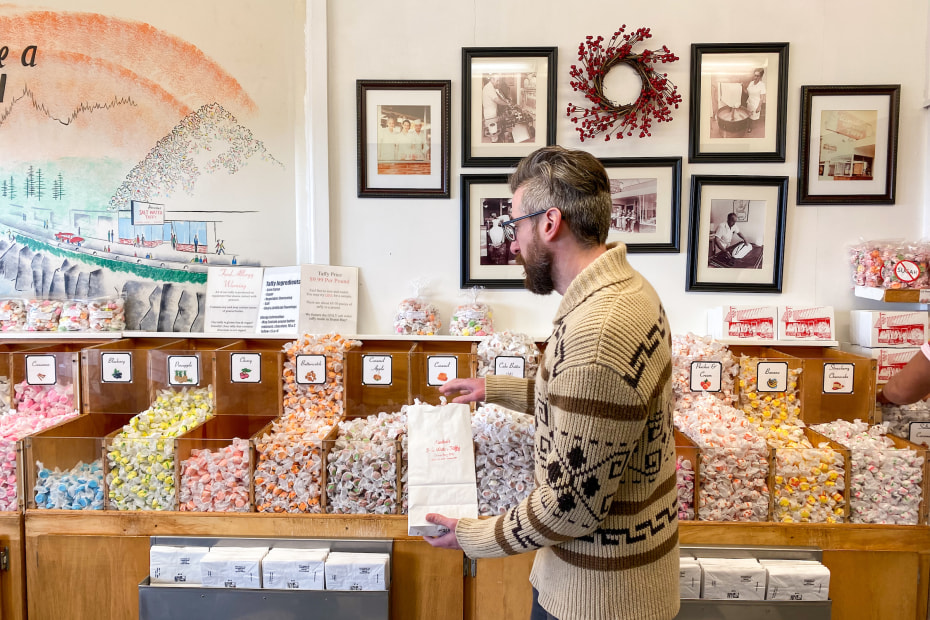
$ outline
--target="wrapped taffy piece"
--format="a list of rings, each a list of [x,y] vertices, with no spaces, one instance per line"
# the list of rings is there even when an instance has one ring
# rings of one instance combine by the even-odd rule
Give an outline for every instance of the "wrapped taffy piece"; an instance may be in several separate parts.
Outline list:
[[[254,482],[256,510],[260,512],[318,513],[322,511],[321,501],[323,488],[323,444],[344,414],[344,376],[346,351],[361,345],[361,341],[349,340],[335,334],[305,336],[284,346],[286,356],[283,373],[284,388],[283,415],[272,423],[271,432],[265,434],[256,442],[257,460]]]

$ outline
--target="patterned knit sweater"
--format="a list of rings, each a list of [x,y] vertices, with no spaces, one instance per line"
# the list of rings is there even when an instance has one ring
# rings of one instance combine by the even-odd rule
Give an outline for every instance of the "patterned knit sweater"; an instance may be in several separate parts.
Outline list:
[[[537,428],[534,442],[536,487],[527,499],[505,514],[491,519],[460,519],[455,533],[468,557],[497,557],[538,550],[530,579],[539,592],[540,605],[561,620],[634,619],[638,620],[673,619],[679,609],[677,493],[672,413],[670,329],[656,292],[629,264],[622,243],[601,255],[574,279],[563,297],[535,381],[503,376],[487,377],[486,400],[520,411],[535,411]]]

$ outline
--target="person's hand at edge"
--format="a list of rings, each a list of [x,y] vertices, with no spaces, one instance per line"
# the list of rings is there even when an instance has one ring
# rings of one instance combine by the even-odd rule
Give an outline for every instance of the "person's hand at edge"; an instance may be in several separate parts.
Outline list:
[[[467,403],[479,401],[483,401],[485,397],[485,380],[482,378],[456,378],[448,381],[438,388],[442,395],[447,397],[451,394],[458,393],[460,394],[451,400],[455,403]]]
[[[434,547],[455,550],[461,550],[462,548],[459,544],[455,533],[455,529],[458,523],[458,519],[449,518],[439,514],[433,513],[425,515],[428,522],[448,528],[448,532],[442,535],[433,537],[423,536],[424,541]]]

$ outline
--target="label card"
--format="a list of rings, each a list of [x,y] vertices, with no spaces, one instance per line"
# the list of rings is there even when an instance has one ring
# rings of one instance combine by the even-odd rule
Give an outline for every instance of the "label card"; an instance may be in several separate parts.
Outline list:
[[[184,356],[178,355],[173,356],[168,355],[168,385],[191,386],[197,386],[200,382],[200,360],[199,356],[193,355]]]
[[[427,386],[441,386],[451,379],[457,378],[457,365],[458,359],[454,356],[428,356],[427,361]]]
[[[908,439],[913,443],[919,444],[930,447],[930,422],[911,422],[909,425]]]
[[[691,361],[690,390],[693,392],[721,392],[722,362],[718,361]]]
[[[101,353],[101,382],[106,383],[133,383],[132,370],[132,358],[133,354],[131,352],[111,353]]]
[[[326,357],[323,355],[298,355],[296,358],[296,380],[298,384],[313,385],[318,385],[326,383]]]
[[[832,393],[839,394],[853,394],[854,380],[855,363],[823,363],[823,393],[828,394]]]
[[[381,355],[362,355],[362,385],[388,386],[392,384],[392,356],[387,354]]]
[[[57,381],[57,358],[53,355],[26,355],[25,363],[26,367],[26,380],[29,385],[54,385]]]
[[[230,378],[232,383],[260,383],[262,379],[261,376],[261,353],[230,353]]]
[[[757,365],[757,390],[760,392],[783,392],[787,391],[788,377],[788,366],[787,362],[759,362]]]
[[[495,375],[506,375],[521,378],[525,378],[525,370],[526,360],[521,356],[497,356],[495,359]]]

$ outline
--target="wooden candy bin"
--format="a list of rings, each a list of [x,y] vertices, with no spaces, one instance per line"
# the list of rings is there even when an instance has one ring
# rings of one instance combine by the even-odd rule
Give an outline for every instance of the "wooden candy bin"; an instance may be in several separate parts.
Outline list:
[[[133,338],[113,341],[87,347],[81,351],[82,377],[82,413],[137,413],[145,409],[150,401],[148,374],[149,352],[154,349],[168,348],[175,349],[181,346],[182,340],[159,338]]]

